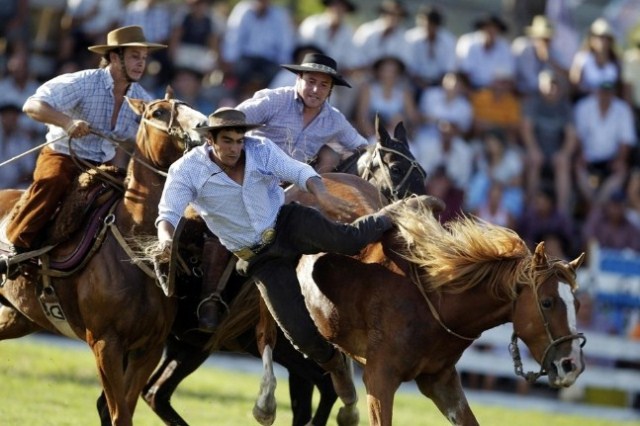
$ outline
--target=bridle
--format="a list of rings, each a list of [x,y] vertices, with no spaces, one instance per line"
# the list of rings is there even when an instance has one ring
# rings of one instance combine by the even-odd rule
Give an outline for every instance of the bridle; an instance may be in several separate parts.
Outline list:
[[[534,292],[537,309],[543,323],[549,343],[543,353],[540,365],[540,370],[537,372],[529,372],[525,373],[523,369],[522,359],[518,345],[518,338],[514,330],[509,347],[509,351],[513,360],[515,374],[524,378],[530,383],[534,382],[540,377],[548,374],[548,371],[543,367],[546,363],[547,357],[552,349],[565,342],[578,339],[581,340],[580,347],[582,348],[586,343],[586,338],[583,333],[577,333],[564,336],[554,339],[547,316],[541,306],[538,291],[540,286],[536,286]],[[516,299],[513,303],[515,308]]]
[[[393,200],[399,200],[400,191],[406,184],[414,169],[418,171],[424,180],[427,176],[426,172],[415,159],[406,154],[395,149],[385,147],[377,143],[367,162],[365,164],[361,177],[366,180],[372,179],[378,181],[380,180],[373,173],[374,162],[382,171],[382,184],[389,188],[390,198]],[[401,157],[410,163],[410,166],[400,182],[395,186],[389,170],[384,163],[383,156],[384,152],[395,154]],[[382,188],[384,186],[378,186]]]

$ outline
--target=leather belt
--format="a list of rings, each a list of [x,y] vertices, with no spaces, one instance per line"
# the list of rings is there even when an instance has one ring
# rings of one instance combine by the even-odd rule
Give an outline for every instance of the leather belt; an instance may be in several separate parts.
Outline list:
[[[274,228],[269,228],[262,232],[261,238],[261,242],[251,247],[246,247],[233,252],[233,254],[241,260],[248,261],[263,251],[275,240],[276,232]]]

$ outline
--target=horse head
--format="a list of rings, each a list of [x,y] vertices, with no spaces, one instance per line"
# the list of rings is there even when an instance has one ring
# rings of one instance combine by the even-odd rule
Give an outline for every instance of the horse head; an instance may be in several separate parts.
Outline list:
[[[194,109],[184,102],[174,99],[172,89],[168,87],[165,98],[148,102],[138,99],[125,98],[129,105],[141,118],[141,124],[138,131],[138,149],[143,157],[150,161],[154,167],[165,170],[177,159],[187,151],[196,146],[202,144],[201,136],[194,130],[197,126],[206,121],[206,116]]]
[[[426,177],[426,172],[416,160],[409,148],[406,130],[402,122],[398,123],[395,128],[393,137],[390,136],[377,114],[375,120],[377,141],[374,147],[363,154],[357,162],[358,175],[375,184],[386,197],[392,200],[398,200],[412,194],[422,195],[426,193],[425,181]]]
[[[514,333],[511,346],[517,373],[531,381],[544,374],[548,374],[549,384],[554,387],[566,387],[572,385],[585,368],[583,358],[582,347],[587,339],[577,331],[576,315],[579,305],[573,293],[577,289],[576,272],[585,257],[584,253],[570,262],[557,259],[551,260],[546,257],[543,242],[537,246],[527,273],[530,282],[518,285],[518,294],[514,304],[513,317]],[[525,342],[534,358],[541,366],[540,372],[523,374],[517,347],[517,337]]]

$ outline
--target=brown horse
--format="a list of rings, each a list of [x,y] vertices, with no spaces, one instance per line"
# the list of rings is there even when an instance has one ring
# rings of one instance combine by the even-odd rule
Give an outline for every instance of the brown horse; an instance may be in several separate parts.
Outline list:
[[[0,289],[0,340],[20,337],[39,330],[46,330],[86,341],[93,352],[112,425],[132,426],[132,417],[141,391],[160,358],[175,315],[175,300],[166,297],[156,283],[155,275],[146,266],[146,272],[131,260],[132,249],[127,242],[132,236],[156,236],[154,222],[157,216],[157,208],[168,167],[184,153],[190,143],[200,143],[199,137],[191,130],[207,118],[185,104],[168,97],[150,102],[127,98],[130,107],[142,117],[134,153],[129,166],[124,196],[116,202],[104,221],[105,238],[93,255],[82,267],[67,273],[60,271],[45,271],[37,264],[24,264],[20,277],[4,282]],[[57,294],[58,318],[66,319],[66,327],[56,326],[43,309],[40,292],[45,281],[49,283],[49,297]],[[0,192],[0,212],[5,217],[17,200],[18,192],[9,190]],[[53,265],[57,255],[72,252],[81,236],[75,236],[71,241],[60,244],[50,253]],[[4,236],[4,224],[1,229]]]
[[[466,400],[455,365],[464,351],[484,330],[512,321],[514,329],[512,345],[516,370],[531,380],[548,373],[550,386],[571,386],[584,368],[582,356],[583,335],[577,332],[575,320],[578,304],[572,292],[577,288],[576,271],[584,259],[584,254],[570,262],[548,258],[541,242],[532,255],[522,240],[511,230],[463,217],[443,227],[427,208],[415,210],[397,210],[396,215],[397,230],[388,232],[381,242],[369,245],[356,258],[328,253],[303,257],[298,268],[302,290],[308,307],[322,335],[363,366],[370,425],[391,425],[394,394],[403,381],[415,380],[421,392],[431,399],[453,425],[477,425],[476,420]],[[370,184],[363,182],[343,182],[341,175],[335,175],[328,189],[334,194],[360,204],[361,214],[376,210],[376,199],[364,194]],[[522,339],[541,368],[538,373],[523,374],[518,354],[517,339]],[[294,199],[311,204],[315,201],[307,193],[289,194]],[[264,375],[269,375],[267,361]]]

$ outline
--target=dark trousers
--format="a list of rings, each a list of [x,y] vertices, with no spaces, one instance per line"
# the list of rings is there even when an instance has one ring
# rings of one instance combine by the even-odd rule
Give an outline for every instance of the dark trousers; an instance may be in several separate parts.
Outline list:
[[[276,225],[276,241],[264,252],[257,256],[248,266],[246,273],[256,278],[257,284],[269,310],[287,337],[297,349],[319,363],[325,363],[333,356],[334,348],[319,333],[306,307],[296,272],[296,266],[301,255],[328,252],[350,255],[358,253],[365,245],[380,239],[382,234],[393,225],[388,218],[374,214],[359,219],[351,224],[341,224],[327,219],[317,210],[297,204],[289,204],[282,207]]]

